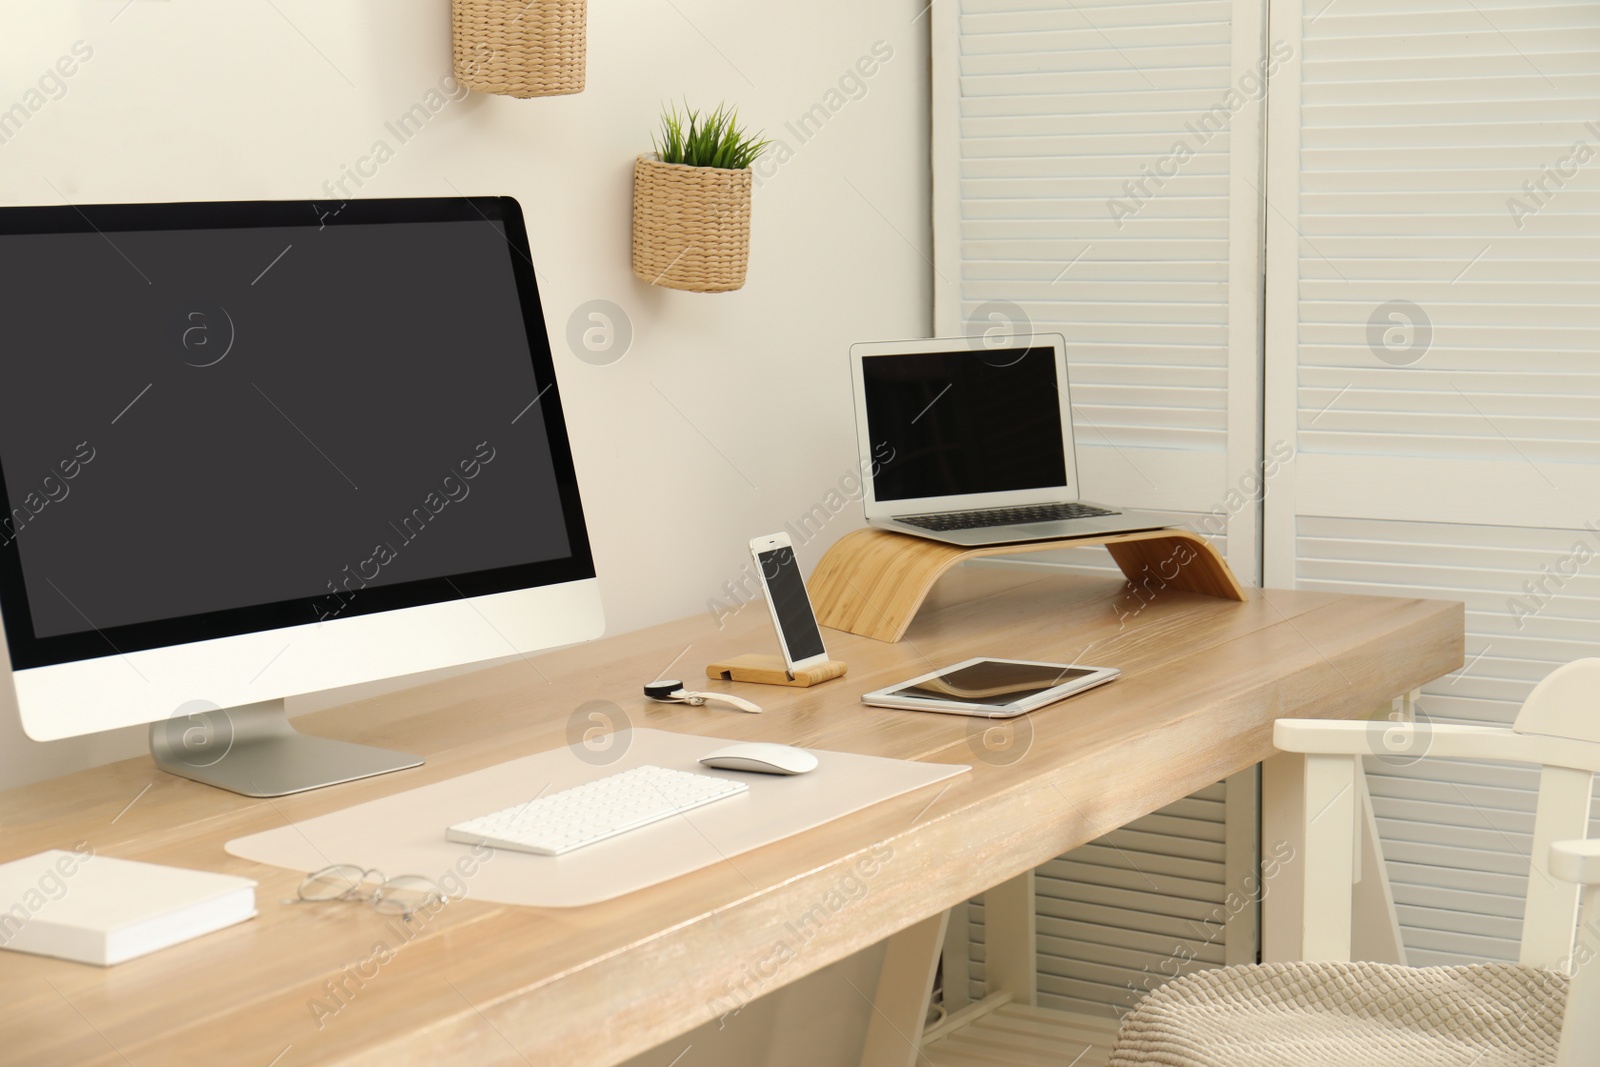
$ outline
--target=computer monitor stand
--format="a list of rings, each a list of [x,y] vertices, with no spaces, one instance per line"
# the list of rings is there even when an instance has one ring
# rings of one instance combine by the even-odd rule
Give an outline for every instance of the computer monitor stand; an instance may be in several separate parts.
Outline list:
[[[266,797],[286,795],[418,766],[425,761],[420,757],[369,746],[303,735],[289,723],[282,699],[227,709],[197,704],[193,712],[151,723],[149,737],[152,759],[164,771],[247,796]]]

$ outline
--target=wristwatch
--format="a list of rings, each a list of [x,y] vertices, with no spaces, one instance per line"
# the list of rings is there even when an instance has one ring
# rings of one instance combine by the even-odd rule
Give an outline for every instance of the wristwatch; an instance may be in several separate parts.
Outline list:
[[[681,680],[663,679],[644,685],[644,694],[651,699],[666,702],[681,702],[696,706],[705,705],[719,705],[751,713],[761,713],[762,709],[757,705],[747,700],[727,694],[686,690]]]

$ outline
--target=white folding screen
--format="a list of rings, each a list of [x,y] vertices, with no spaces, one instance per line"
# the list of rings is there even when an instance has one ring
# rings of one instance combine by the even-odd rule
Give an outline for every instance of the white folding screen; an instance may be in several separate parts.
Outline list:
[[[1188,513],[1218,544],[1244,582],[1259,578],[1259,505],[1253,494],[1260,453],[1261,206],[1263,70],[1275,62],[1265,49],[1262,0],[1077,0],[949,0],[932,5],[935,327],[941,335],[1020,329],[1065,335],[1083,493],[1093,499]],[[1248,778],[1213,787],[1052,862],[1037,872],[1040,1004],[1104,1015],[1132,1006],[1144,990],[1181,971],[1254,957],[1254,916],[1225,906],[1227,895],[1254,867],[1254,782]],[[983,991],[982,906],[972,908],[972,993]],[[1232,836],[1224,832],[1229,807],[1235,814]]]
[[[1266,495],[1265,576],[1270,585],[1464,600],[1467,607],[1467,667],[1424,690],[1421,712],[1432,721],[1508,723],[1532,685],[1561,662],[1600,651],[1600,253],[1600,3],[1541,0],[1271,0],[1270,36],[1289,53],[1269,98],[1265,440],[1296,449]],[[1527,770],[1425,761],[1426,725],[1410,750],[1376,752],[1367,766],[1409,959],[1418,965],[1515,958],[1536,783]]]
[[[1215,516],[1216,533],[1226,520],[1230,562],[1246,582],[1258,578],[1258,510],[1248,492],[1259,455],[1260,228],[1262,16],[1260,0],[1169,2],[1130,0],[947,0],[930,8],[934,65],[933,171],[936,329],[945,336],[1026,323],[1024,328],[1066,336],[1082,486],[1090,498]]]

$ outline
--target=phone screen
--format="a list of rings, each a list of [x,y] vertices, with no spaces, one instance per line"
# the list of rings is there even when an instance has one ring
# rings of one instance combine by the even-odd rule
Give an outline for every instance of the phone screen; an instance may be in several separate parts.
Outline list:
[[[757,557],[766,587],[777,617],[782,640],[787,648],[791,662],[797,662],[826,653],[823,642],[792,548],[786,546],[758,553]]]
[[[988,660],[944,673],[920,683],[901,687],[890,692],[890,696],[913,696],[987,706],[1002,707],[1094,673],[1087,669],[1046,664],[1012,663]]]

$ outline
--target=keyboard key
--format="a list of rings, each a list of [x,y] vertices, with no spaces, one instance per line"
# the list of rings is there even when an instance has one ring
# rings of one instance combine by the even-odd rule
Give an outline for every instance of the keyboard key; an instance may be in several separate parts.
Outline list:
[[[1119,512],[1076,502],[1066,503],[1021,506],[1009,508],[978,510],[905,517],[901,517],[898,521],[935,532],[984,528],[1115,515]]]

